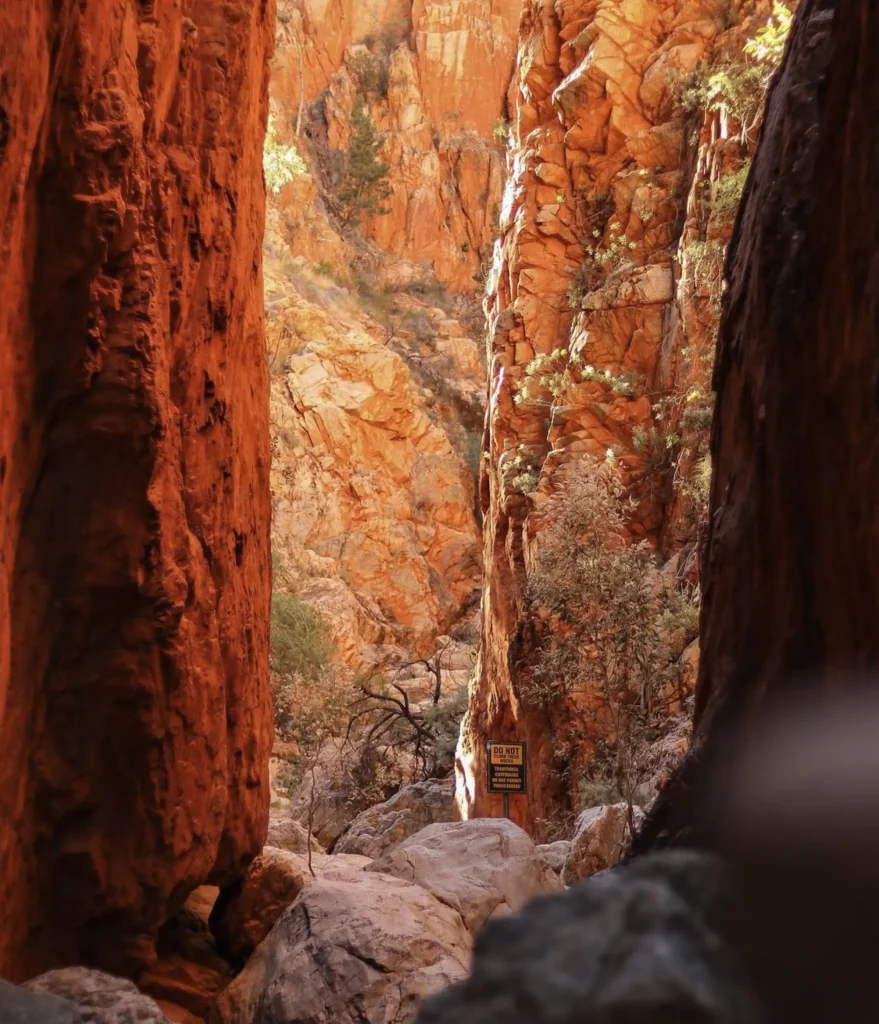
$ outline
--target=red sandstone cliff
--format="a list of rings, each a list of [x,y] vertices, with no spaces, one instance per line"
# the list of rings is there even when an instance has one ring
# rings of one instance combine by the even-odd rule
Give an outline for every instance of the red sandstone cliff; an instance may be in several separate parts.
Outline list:
[[[261,251],[264,200],[261,162],[274,3],[244,0],[124,3],[120,0],[34,1],[0,8],[0,271],[5,293],[0,308],[0,797],[0,974],[19,978],[58,962],[85,961],[131,972],[151,959],[149,935],[200,881],[232,878],[261,847],[266,825],[271,724],[267,675],[269,474],[268,392],[263,333]]]
[[[514,124],[512,167],[500,219],[501,236],[489,282],[490,378],[482,495],[485,576],[483,638],[479,669],[459,754],[459,778],[466,814],[499,814],[499,799],[484,794],[484,741],[517,738],[529,742],[529,798],[513,800],[513,817],[527,825],[576,806],[576,777],[588,762],[602,729],[589,702],[560,701],[547,712],[530,704],[525,691],[545,629],[527,595],[529,575],[539,555],[548,502],[581,468],[583,456],[612,461],[633,504],[624,532],[631,541],[646,541],[667,561],[666,577],[688,587],[698,583],[698,547],[704,512],[711,369],[721,288],[722,261],[760,110],[706,105],[699,85],[709,64],[722,70],[741,56],[743,44],[766,19],[767,3],[719,4],[694,0],[607,0],[560,3],[526,0],[521,20],[517,77],[511,92]],[[556,377],[552,394],[535,367],[541,356]],[[698,647],[688,650],[682,670],[690,675]]]
[[[514,63],[520,0],[442,3],[382,2],[325,5],[299,0],[281,0],[271,86],[273,130],[281,146],[294,146],[308,167],[270,195],[266,244],[268,339],[272,376],[274,536],[278,581],[320,612],[333,634],[336,660],[359,674],[392,660],[433,653],[434,646],[478,601],[481,566],[474,477],[479,471],[485,387],[479,295],[496,228],[506,164],[505,141],[492,133],[503,115]],[[390,188],[383,215],[343,225],[333,173],[350,142],[352,109],[357,95],[364,97],[381,142]]]
[[[284,129],[298,119],[300,102],[315,106],[317,116],[305,132],[332,150],[344,150],[349,137],[352,106],[357,93],[365,95],[373,119],[385,142],[383,157],[390,165],[389,215],[364,219],[363,234],[386,252],[430,265],[439,280],[458,291],[475,292],[475,280],[489,260],[502,192],[504,172],[503,141],[492,134],[506,114],[506,96],[516,61],[516,32],[522,0],[371,0],[365,3],[348,0],[280,0],[279,36],[272,81],[273,106]],[[284,210],[297,251],[316,255],[306,242],[312,235],[313,211],[289,206]]]

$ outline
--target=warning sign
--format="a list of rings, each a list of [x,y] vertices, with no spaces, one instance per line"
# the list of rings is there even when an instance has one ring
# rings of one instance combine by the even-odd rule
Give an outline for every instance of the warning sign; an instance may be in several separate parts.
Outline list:
[[[524,743],[512,742],[514,743],[488,743],[488,791],[495,793],[523,793],[527,792],[526,779],[526,760]]]

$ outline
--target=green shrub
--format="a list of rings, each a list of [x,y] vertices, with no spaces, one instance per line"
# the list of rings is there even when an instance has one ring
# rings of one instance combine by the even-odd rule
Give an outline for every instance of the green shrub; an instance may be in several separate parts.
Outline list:
[[[684,247],[683,254],[684,269],[687,274],[694,293],[707,301],[709,309],[716,314],[720,312],[723,281],[723,261],[724,247],[718,240],[707,241],[693,240]]]
[[[543,621],[550,621],[532,675],[522,690],[529,699],[546,706],[579,697],[585,702],[594,733],[596,725],[600,735],[583,781],[612,788],[631,806],[641,801],[641,793],[660,768],[660,756],[653,742],[672,725],[665,695],[678,672],[675,662],[685,637],[689,638],[697,613],[692,597],[666,585],[648,542],[629,544],[623,538],[627,522],[636,509],[634,502],[625,498],[619,476],[611,464],[585,457],[541,510],[546,522],[536,563],[529,576],[528,595]]]
[[[391,210],[381,205],[392,194],[388,176],[390,165],[380,159],[383,144],[368,113],[363,96],[358,96],[352,112],[352,134],[345,162],[344,174],[338,196],[342,209],[343,224],[359,225],[362,215],[377,216],[389,214]]]
[[[526,365],[525,372],[514,396],[515,404],[527,403],[550,406],[575,404],[581,384],[589,382],[602,384],[617,394],[631,398],[635,392],[636,377],[628,372],[615,373],[608,369],[601,369],[584,362],[579,355],[570,355],[567,349],[555,349],[552,353],[538,355]]]
[[[350,65],[360,92],[368,95],[373,94],[383,99],[388,95],[390,80],[390,68],[388,55],[384,53],[374,53],[370,51],[356,53],[351,59]]]
[[[702,63],[691,74],[674,76],[671,85],[678,107],[684,112],[725,109],[742,127],[745,134],[751,128],[762,108],[770,78],[781,61],[792,21],[791,10],[784,4],[776,0],[769,21],[744,45],[745,59],[723,59],[709,66]]]
[[[314,272],[320,276],[332,279],[335,279],[336,275],[336,269],[333,263],[327,260],[323,260],[313,266]]]
[[[739,205],[750,168],[750,161],[746,161],[739,170],[722,176],[712,187],[712,191],[710,225],[717,229],[731,222],[734,218]]]
[[[361,92],[376,95],[383,99],[387,99],[390,83],[390,64],[393,53],[409,34],[409,24],[407,19],[401,18],[387,23],[382,29],[378,40],[372,33],[361,41],[367,48],[367,52],[358,52],[351,58],[350,65]]]
[[[793,14],[785,4],[775,0],[772,14],[767,23],[754,37],[745,44],[744,51],[773,70],[780,65],[792,24]]]
[[[500,142],[507,143],[511,140],[513,125],[507,118],[501,117],[495,124],[492,129],[492,137]]]
[[[330,664],[333,649],[328,629],[319,613],[291,595],[277,591],[272,597],[270,658],[272,670],[282,676],[294,676],[310,680],[317,680]]]

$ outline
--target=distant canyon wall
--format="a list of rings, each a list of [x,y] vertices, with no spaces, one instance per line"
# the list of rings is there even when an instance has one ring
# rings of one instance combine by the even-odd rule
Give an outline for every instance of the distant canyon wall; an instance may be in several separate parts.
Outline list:
[[[494,134],[505,123],[508,91],[517,59],[516,34],[522,0],[458,0],[443,3],[420,0],[382,0],[366,3],[281,0],[279,7],[279,43],[273,67],[272,94],[280,130],[286,134],[298,117],[301,99],[320,108],[318,134],[325,134],[331,150],[344,150],[348,143],[352,107],[357,93],[365,94],[370,112],[385,142],[383,157],[391,165],[389,215],[372,218],[363,224],[363,234],[386,252],[429,265],[443,283],[459,292],[474,293],[489,262],[502,195],[505,159],[503,139]],[[292,207],[285,212],[297,251],[307,251],[313,232],[313,214]]]

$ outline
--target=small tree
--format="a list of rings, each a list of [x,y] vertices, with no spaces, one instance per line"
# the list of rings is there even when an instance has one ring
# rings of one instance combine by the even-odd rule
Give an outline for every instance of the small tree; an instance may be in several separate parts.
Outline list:
[[[360,696],[353,706],[348,735],[357,733],[364,738],[368,748],[381,744],[401,761],[411,763],[413,778],[427,778],[441,774],[452,768],[460,724],[467,707],[467,686],[448,687],[447,682],[447,654],[452,644],[450,640],[430,658],[401,661],[391,671],[390,675],[374,674],[359,681]],[[424,666],[431,681],[431,695],[425,700],[413,701],[405,683],[401,678],[402,674],[416,665]],[[475,647],[470,656],[475,658]]]
[[[342,221],[344,226],[351,224],[359,225],[362,215],[378,216],[390,213],[382,204],[391,194],[391,188],[388,180],[389,164],[380,159],[383,144],[368,113],[363,96],[358,96],[352,112],[352,134],[345,162],[344,172],[338,198],[342,208]]]

